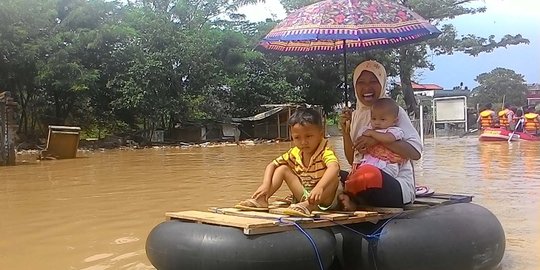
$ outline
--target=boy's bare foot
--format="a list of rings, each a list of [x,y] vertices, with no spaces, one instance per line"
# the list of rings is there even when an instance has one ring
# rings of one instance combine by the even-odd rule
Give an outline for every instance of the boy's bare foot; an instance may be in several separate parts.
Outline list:
[[[346,194],[342,194],[338,195],[338,200],[340,201],[344,211],[355,211],[357,210],[357,206],[355,202]]]

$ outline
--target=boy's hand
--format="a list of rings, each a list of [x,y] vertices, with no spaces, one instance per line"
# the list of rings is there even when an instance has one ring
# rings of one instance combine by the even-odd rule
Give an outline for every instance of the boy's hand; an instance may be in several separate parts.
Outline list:
[[[268,199],[268,195],[271,186],[268,184],[262,184],[262,185],[258,187],[258,188],[254,193],[252,196],[253,199],[257,199],[261,197]]]
[[[319,204],[320,201],[324,190],[323,189],[323,188],[315,186],[313,189],[310,193],[310,195],[308,199],[308,201],[310,204],[315,205]]]

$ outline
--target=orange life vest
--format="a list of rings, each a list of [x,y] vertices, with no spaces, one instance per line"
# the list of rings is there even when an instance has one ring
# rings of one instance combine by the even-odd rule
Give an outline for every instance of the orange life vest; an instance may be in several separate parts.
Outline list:
[[[525,121],[524,129],[528,132],[535,133],[537,132],[540,127],[540,122],[538,121],[538,117],[539,115],[535,113],[528,113],[524,115]]]
[[[504,109],[498,113],[500,126],[505,128],[509,126],[508,118],[508,114],[510,110],[508,109]]]
[[[480,113],[480,120],[481,128],[488,128],[493,126],[493,116],[492,116],[494,112],[493,111],[488,109],[489,110],[485,110]]]

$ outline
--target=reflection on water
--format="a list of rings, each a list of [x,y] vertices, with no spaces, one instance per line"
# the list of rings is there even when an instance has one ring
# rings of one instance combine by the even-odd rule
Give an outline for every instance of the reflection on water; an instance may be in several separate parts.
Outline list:
[[[46,161],[11,167],[0,167],[0,265],[0,269],[81,269],[92,270],[115,269],[153,269],[145,255],[144,244],[149,231],[164,219],[163,212],[190,209],[203,210],[210,206],[222,206],[231,205],[249,195],[260,183],[265,166],[270,160],[288,149],[289,142],[275,145],[227,146],[214,148],[122,150],[80,153],[80,158],[72,160]],[[506,230],[507,248],[502,269],[540,269],[540,257],[537,253],[540,223],[538,209],[540,202],[540,177],[536,171],[540,166],[540,144],[528,142],[479,143],[475,138],[427,140],[423,159],[416,163],[417,183],[428,185],[439,191],[474,195],[474,201],[488,208],[496,214]],[[340,157],[344,156],[339,138],[331,138]],[[279,191],[280,195],[286,194],[284,189]]]

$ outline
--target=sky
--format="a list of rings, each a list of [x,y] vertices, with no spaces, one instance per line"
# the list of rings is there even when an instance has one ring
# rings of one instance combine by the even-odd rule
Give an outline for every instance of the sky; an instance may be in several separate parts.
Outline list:
[[[529,45],[524,44],[512,46],[505,48],[499,48],[490,53],[483,53],[476,57],[469,56],[462,53],[456,53],[452,55],[430,56],[431,61],[435,64],[435,71],[418,70],[416,77],[417,83],[435,83],[447,89],[451,89],[462,82],[471,89],[479,85],[474,80],[479,74],[489,72],[498,67],[511,69],[524,76],[526,83],[540,83],[540,0],[481,0],[477,3],[487,6],[487,11],[481,14],[469,15],[464,15],[448,21],[456,27],[459,35],[473,34],[485,38],[494,34],[497,41],[506,34],[520,34],[531,41]],[[285,11],[278,0],[266,0],[266,3],[242,7],[239,11],[245,14],[249,21],[262,21],[268,18],[281,19],[286,16]]]

